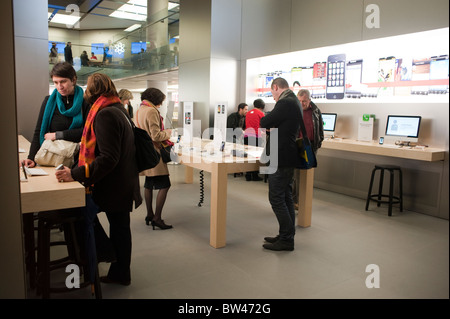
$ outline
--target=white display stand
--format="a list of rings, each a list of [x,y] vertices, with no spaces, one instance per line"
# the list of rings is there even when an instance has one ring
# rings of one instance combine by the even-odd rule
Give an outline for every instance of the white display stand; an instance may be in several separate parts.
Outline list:
[[[185,143],[189,143],[192,141],[193,135],[193,126],[194,113],[193,102],[191,101],[185,101],[183,104],[183,140]]]
[[[220,102],[215,105],[214,112],[214,139],[213,141],[214,145],[214,149],[219,150],[223,141],[224,143],[226,140],[227,111],[228,103],[226,102]]]
[[[361,141],[366,141],[371,142],[373,139],[374,122],[374,118],[372,116],[365,120],[363,117],[360,117],[358,125],[358,140]]]

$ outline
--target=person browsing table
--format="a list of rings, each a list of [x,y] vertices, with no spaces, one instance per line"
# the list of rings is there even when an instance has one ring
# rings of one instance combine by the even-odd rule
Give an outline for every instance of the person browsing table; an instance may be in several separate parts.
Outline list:
[[[122,105],[115,87],[112,81],[106,74],[95,73],[88,78],[85,99],[93,104],[86,121],[81,141],[79,161],[78,166],[71,169],[66,167],[55,173],[57,180],[65,182],[74,180],[83,184],[92,194],[93,201],[86,213],[89,220],[94,220],[98,211],[105,211],[110,227],[110,238],[116,254],[117,260],[111,264],[107,275],[100,278],[102,282],[129,285],[131,281],[131,270],[130,272],[132,242],[130,224],[130,213],[133,209],[133,201],[136,209],[142,202],[139,183],[139,174],[135,157],[134,133],[129,116]],[[87,206],[91,197],[87,196]]]
[[[278,233],[275,237],[265,237],[264,239],[267,243],[262,246],[266,249],[278,251],[283,250],[290,251],[294,250],[295,224],[295,212],[292,194],[292,186],[294,169],[299,163],[296,141],[300,127],[300,121],[302,121],[302,110],[298,99],[294,93],[290,90],[287,81],[283,78],[277,78],[272,81],[271,88],[272,95],[276,103],[273,110],[269,114],[262,118],[260,123],[261,127],[271,130],[271,138],[273,138],[273,131],[277,130],[278,138],[276,142],[277,148],[269,150],[272,152],[278,152],[278,165],[275,173],[268,175],[269,191],[269,200],[273,211],[279,224]]]
[[[24,165],[30,167],[37,166],[34,160],[37,152],[45,139],[54,140],[61,139],[77,143],[81,141],[83,128],[91,105],[82,98],[84,93],[81,87],[77,85],[77,75],[72,65],[66,62],[61,62],[54,65],[50,73],[50,75],[55,87],[51,95],[45,97],[41,106],[27,159],[23,161]],[[77,155],[74,160],[77,162]]]

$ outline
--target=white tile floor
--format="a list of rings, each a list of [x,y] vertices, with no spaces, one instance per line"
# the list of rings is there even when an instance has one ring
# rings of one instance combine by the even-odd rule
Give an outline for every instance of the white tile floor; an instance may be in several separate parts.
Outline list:
[[[154,230],[144,224],[145,204],[133,212],[131,224],[133,239],[132,270],[132,284],[126,287],[102,284],[103,299],[122,298],[126,299],[145,298],[172,299],[300,299],[307,298],[320,299],[353,298],[374,299],[437,299],[449,299],[449,221],[395,208],[392,217],[387,217],[387,206],[378,208],[373,203],[367,211],[364,211],[366,201],[318,189],[314,190],[312,226],[308,228],[297,228],[294,252],[272,252],[262,248],[264,236],[276,235],[278,226],[269,204],[267,194],[267,185],[263,182],[246,182],[244,177],[228,177],[227,247],[216,250],[209,245],[209,174],[205,172],[205,203],[199,208],[199,172],[194,169],[194,185],[184,184],[184,167],[170,164],[172,186],[164,210],[163,217],[168,224],[173,224],[174,228],[169,230]],[[366,267],[372,263],[379,267],[380,288],[366,288],[366,278],[372,273],[366,272]],[[89,289],[81,289],[75,293],[52,295],[52,298],[90,298]],[[109,264],[100,263],[100,275],[106,274]],[[106,231],[108,227],[105,215],[101,212],[100,217]]]

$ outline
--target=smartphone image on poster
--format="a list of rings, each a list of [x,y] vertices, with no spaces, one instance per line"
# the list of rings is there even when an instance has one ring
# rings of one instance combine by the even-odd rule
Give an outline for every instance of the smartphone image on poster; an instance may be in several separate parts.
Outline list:
[[[346,75],[346,94],[347,98],[360,98],[362,91],[361,85],[362,87],[362,68],[363,60],[361,59],[359,60],[352,60],[347,62]]]
[[[327,71],[326,94],[326,99],[343,99],[345,94],[345,80],[346,58],[346,54],[337,54],[328,56],[327,63]]]
[[[392,55],[391,57],[379,58],[378,75],[378,82],[382,82],[387,83],[394,82],[395,73],[397,60]],[[393,96],[394,90],[394,86],[386,86],[384,87],[380,87],[378,93],[379,96]]]
[[[431,57],[430,68],[430,80],[435,80],[448,79],[449,75],[449,59],[447,54],[442,56]],[[449,88],[448,84],[446,85],[433,85],[433,82],[429,89],[429,94],[444,94],[448,93]]]
[[[311,97],[314,98],[325,98],[326,90],[326,81],[327,77],[326,70],[326,62],[315,62],[313,66],[313,88],[311,93]]]
[[[430,66],[431,58],[425,58],[421,59],[414,59],[412,67],[412,76],[411,81],[425,81],[430,79]],[[420,95],[429,95],[429,86],[419,85],[421,86],[413,86],[411,89],[411,94]]]

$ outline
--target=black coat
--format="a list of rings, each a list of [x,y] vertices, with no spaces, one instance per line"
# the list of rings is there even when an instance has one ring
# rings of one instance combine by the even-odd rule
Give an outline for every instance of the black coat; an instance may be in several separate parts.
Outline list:
[[[115,104],[106,107],[99,111],[95,118],[93,126],[96,137],[95,160],[90,165],[90,177],[86,179],[84,166],[73,168],[71,172],[74,179],[87,185],[93,184],[93,196],[94,200],[101,210],[107,212],[120,212],[133,210],[133,200],[138,207],[142,202],[139,183],[139,174],[135,158],[135,153],[134,134],[130,123],[127,119],[128,115],[122,104]]]
[[[299,163],[299,159],[297,155],[297,147],[295,141],[298,136],[300,127],[300,121],[303,121],[302,116],[302,110],[298,99],[292,91],[276,103],[273,110],[261,119],[260,126],[267,129],[274,128],[278,128],[278,167],[296,167]],[[273,142],[274,135],[271,131],[271,145],[274,145]],[[272,147],[270,151],[272,156],[275,150]]]

